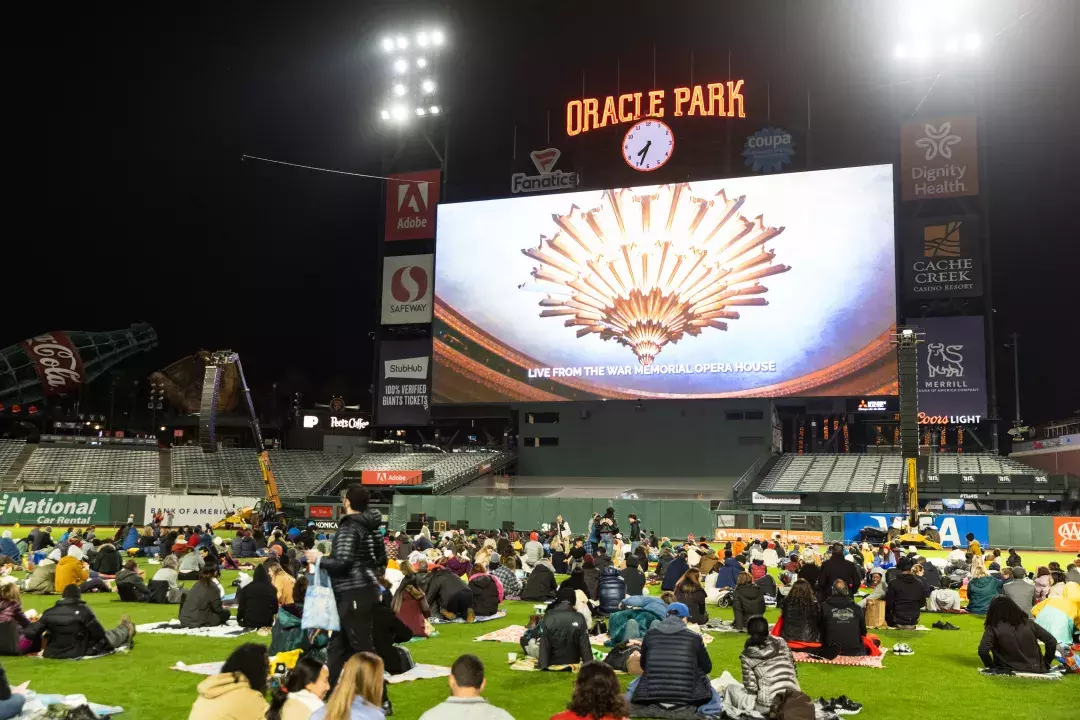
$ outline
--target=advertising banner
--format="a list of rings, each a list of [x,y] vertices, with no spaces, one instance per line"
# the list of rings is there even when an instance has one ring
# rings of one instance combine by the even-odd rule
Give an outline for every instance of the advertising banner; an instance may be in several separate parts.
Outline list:
[[[901,128],[901,179],[902,199],[906,201],[979,195],[977,122],[975,116],[953,116],[939,118],[914,120],[903,124]]]
[[[1055,550],[1062,551],[1080,551],[1080,517],[1054,517],[1054,544]]]
[[[989,526],[988,517],[984,515],[936,515],[933,523],[939,530],[942,547],[966,547],[967,543],[966,537],[967,533],[974,533],[975,537],[984,548],[989,546]],[[894,519],[903,520],[906,516],[899,514],[844,513],[844,542],[849,543],[861,539],[861,532],[865,526],[885,531],[892,526]]]
[[[466,402],[896,395],[896,356],[890,342],[896,318],[892,167],[885,165],[454,203],[439,207],[434,334],[434,397],[437,402]]]
[[[212,524],[245,507],[252,507],[262,498],[233,496],[226,497],[214,495],[147,495],[142,525],[150,524],[159,510],[163,515],[162,526],[174,527]]]
[[[904,291],[908,298],[973,297],[982,295],[982,256],[980,246],[978,216],[962,216],[951,218],[917,221],[905,244],[904,263],[905,270]]]
[[[430,323],[432,318],[433,271],[434,255],[427,254],[389,257],[384,258],[382,289],[381,322],[385,325]]]
[[[330,505],[312,505],[308,507],[308,517],[314,519],[332,519],[334,515],[334,508]]]
[[[378,485],[382,486],[397,485],[418,485],[422,483],[423,475],[421,471],[376,470],[372,471],[362,471],[361,484],[366,485]]]
[[[918,344],[918,398],[919,420],[921,424],[974,424],[987,414],[986,369],[983,316],[955,317],[923,318],[913,321],[925,334],[925,342]]]
[[[46,394],[50,396],[70,392],[78,389],[83,384],[85,373],[81,357],[66,333],[59,331],[27,339],[20,344],[29,358],[33,361],[35,368]]]
[[[801,544],[820,544],[824,542],[823,533],[819,531],[803,531],[764,529],[717,528],[713,539],[718,542],[736,541],[739,537],[748,542],[752,539],[771,539],[779,534],[784,541],[789,543],[797,541]]]
[[[532,151],[529,156],[539,175],[530,175],[524,172],[516,172],[512,175],[511,194],[555,191],[575,188],[581,183],[577,172],[565,172],[554,167],[562,155],[561,149],[549,147],[541,150]]]
[[[387,181],[386,196],[385,240],[390,241],[434,238],[436,208],[439,198],[441,175],[439,169],[409,173],[397,174]]]
[[[430,392],[430,378],[431,340],[405,340],[401,341],[383,341],[380,345],[378,379],[376,391],[376,423],[381,426],[411,426],[428,425],[430,418],[429,402]]]
[[[0,497],[0,525],[9,525],[19,523],[25,525],[63,525],[70,526],[96,524],[108,524],[110,520],[110,496],[94,494],[64,494],[33,492],[4,492]]]
[[[752,494],[752,504],[770,504],[797,505],[801,505],[801,498],[797,495],[764,495],[755,491]]]
[[[770,126],[761,129],[747,137],[741,154],[744,158],[744,164],[753,172],[772,173],[778,172],[789,168],[796,153],[796,149],[799,144],[793,133],[783,128]]]

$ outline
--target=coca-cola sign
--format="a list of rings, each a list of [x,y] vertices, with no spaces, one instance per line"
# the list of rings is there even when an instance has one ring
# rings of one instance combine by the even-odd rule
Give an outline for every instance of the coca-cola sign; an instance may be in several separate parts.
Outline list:
[[[46,395],[54,395],[72,392],[83,384],[85,375],[82,361],[77,351],[66,334],[62,332],[54,332],[49,334],[33,337],[20,344],[33,361],[39,377],[44,387]]]

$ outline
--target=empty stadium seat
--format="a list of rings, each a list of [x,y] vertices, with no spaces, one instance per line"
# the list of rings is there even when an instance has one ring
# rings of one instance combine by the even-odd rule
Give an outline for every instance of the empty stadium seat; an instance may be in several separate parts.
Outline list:
[[[26,489],[54,490],[64,488],[74,492],[94,492],[143,494],[159,491],[160,469],[158,452],[154,448],[144,450],[89,447],[39,447],[31,455],[21,470],[17,480],[19,487]]]
[[[778,460],[759,487],[760,492],[788,493],[883,493],[888,485],[894,485],[900,482],[903,472],[903,460],[899,455],[827,454],[801,455],[785,454]]]

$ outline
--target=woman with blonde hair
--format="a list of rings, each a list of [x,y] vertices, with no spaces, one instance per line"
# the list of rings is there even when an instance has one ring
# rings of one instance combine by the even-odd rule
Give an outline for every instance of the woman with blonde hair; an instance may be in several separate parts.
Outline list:
[[[319,709],[311,716],[311,720],[385,720],[385,713],[381,707],[384,685],[384,664],[379,656],[369,652],[361,652],[354,655],[345,663],[337,683],[325,706]]]
[[[993,598],[1001,593],[1003,585],[1001,580],[990,575],[983,564],[973,561],[971,575],[967,588],[968,605],[967,609],[970,614],[986,614]]]

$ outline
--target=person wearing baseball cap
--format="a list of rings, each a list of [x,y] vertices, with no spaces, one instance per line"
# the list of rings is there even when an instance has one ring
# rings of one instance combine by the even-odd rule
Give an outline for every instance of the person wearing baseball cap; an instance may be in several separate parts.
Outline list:
[[[720,715],[721,701],[709,680],[712,664],[701,637],[687,627],[691,611],[685,603],[673,602],[668,607],[666,617],[649,628],[642,642],[639,660],[643,675],[629,684],[627,695],[632,704],[631,717],[651,717],[657,714],[651,711],[659,703],[671,703],[695,707],[702,716]]]

